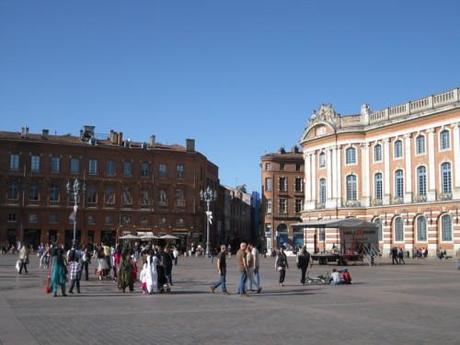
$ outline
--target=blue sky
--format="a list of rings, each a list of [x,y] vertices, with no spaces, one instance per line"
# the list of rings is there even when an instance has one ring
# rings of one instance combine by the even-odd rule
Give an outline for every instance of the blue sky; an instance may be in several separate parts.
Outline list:
[[[251,190],[260,190],[259,157],[282,146],[289,148],[299,139],[310,113],[323,102],[331,102],[339,113],[357,113],[362,103],[369,103],[373,110],[460,86],[460,28],[458,21],[460,2],[453,1],[296,1],[264,0],[259,1],[173,0],[101,1],[0,0],[0,117],[2,130],[17,130],[25,124],[38,133],[43,127],[61,133],[78,133],[82,124],[94,124],[97,132],[107,132],[111,129],[120,130],[133,140],[146,141],[152,133],[162,143],[182,143],[189,137],[196,139],[198,149],[219,165],[221,182],[230,185],[246,183]]]

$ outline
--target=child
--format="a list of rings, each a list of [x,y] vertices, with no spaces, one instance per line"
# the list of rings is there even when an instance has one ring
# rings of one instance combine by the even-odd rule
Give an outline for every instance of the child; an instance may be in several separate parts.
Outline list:
[[[73,289],[76,284],[77,292],[78,293],[80,293],[80,287],[81,269],[81,265],[77,256],[74,250],[72,250],[69,254],[69,278],[71,282],[70,288],[69,289],[69,293],[73,294]]]

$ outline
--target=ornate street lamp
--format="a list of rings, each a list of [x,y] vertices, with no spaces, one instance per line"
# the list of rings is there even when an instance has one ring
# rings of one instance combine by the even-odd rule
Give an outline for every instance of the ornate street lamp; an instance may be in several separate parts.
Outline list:
[[[77,221],[76,219],[78,207],[79,195],[81,191],[85,192],[85,185],[84,183],[80,183],[77,177],[72,185],[69,180],[66,185],[67,194],[68,193],[69,195],[73,195],[74,201],[73,211],[69,217],[69,219],[73,220],[73,231],[72,248],[75,248],[76,244],[76,227]]]
[[[212,224],[213,217],[212,215],[212,211],[210,211],[210,204],[211,202],[216,200],[217,198],[217,191],[213,190],[209,185],[205,190],[201,190],[200,192],[200,196],[201,200],[205,202],[207,206],[206,215],[207,220],[206,225],[207,225],[206,246],[206,256],[209,256],[210,252],[209,234],[210,228],[210,224]]]

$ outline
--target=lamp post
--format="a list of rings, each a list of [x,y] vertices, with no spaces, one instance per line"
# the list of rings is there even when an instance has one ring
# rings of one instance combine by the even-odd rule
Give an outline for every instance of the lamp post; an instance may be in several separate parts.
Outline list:
[[[206,256],[209,256],[210,252],[209,234],[210,228],[210,224],[212,224],[212,211],[210,211],[210,205],[211,201],[215,201],[217,197],[217,191],[213,190],[209,185],[205,190],[201,190],[200,192],[200,196],[201,200],[205,202],[207,207],[206,214],[206,219],[207,219],[206,223],[207,227],[206,242]]]
[[[76,226],[77,222],[76,218],[78,207],[78,202],[80,191],[85,191],[85,186],[83,182],[83,184],[76,178],[72,185],[69,180],[66,185],[66,190],[69,195],[73,195],[74,201],[73,211],[69,218],[74,220],[73,221],[73,232],[72,247],[75,248],[76,244]]]

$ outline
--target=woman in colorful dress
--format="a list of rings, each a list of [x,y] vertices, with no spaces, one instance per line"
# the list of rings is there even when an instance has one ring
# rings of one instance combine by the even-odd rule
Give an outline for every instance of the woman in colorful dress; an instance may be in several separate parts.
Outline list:
[[[67,296],[65,287],[67,270],[66,267],[66,261],[64,255],[64,251],[62,247],[58,246],[51,249],[51,287],[54,297],[57,297],[57,292],[59,287],[61,288],[62,296]]]

